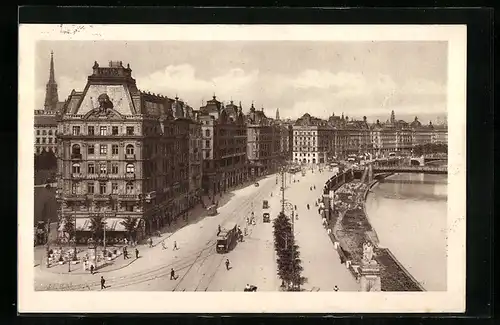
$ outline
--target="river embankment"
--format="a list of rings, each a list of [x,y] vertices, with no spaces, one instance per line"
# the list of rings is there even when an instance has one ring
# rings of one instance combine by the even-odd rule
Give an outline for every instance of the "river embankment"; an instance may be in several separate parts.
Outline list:
[[[390,174],[379,175],[378,179],[368,184],[362,183],[355,178],[353,170],[348,170],[333,177],[325,185],[325,192],[334,191],[332,210],[327,227],[331,229],[330,236],[339,255],[341,260],[356,278],[359,278],[359,268],[363,257],[362,244],[370,241],[374,247],[375,259],[381,267],[381,277],[382,291],[425,291],[418,281],[414,278],[396,258],[388,247],[381,247],[377,233],[370,222],[366,210],[366,200],[371,189],[382,179]]]
[[[442,175],[401,173],[389,176],[374,185],[367,196],[365,203],[366,213],[369,222],[377,232],[380,247],[388,248],[395,257],[414,278],[428,291],[446,291],[447,283],[447,175]]]

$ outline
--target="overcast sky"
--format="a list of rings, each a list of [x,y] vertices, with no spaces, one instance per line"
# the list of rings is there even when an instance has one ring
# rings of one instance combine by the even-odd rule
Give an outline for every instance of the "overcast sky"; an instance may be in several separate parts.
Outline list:
[[[384,121],[389,117],[391,110],[395,110],[397,118],[412,120],[416,115],[424,122],[446,117],[447,42],[349,42],[257,41],[247,42],[225,41],[210,42],[202,41],[41,41],[37,43],[36,72],[36,107],[42,108],[49,71],[50,51],[54,50],[55,74],[61,101],[67,98],[72,89],[83,90],[95,60],[102,66],[107,66],[110,60],[122,61],[124,65],[129,64],[139,89],[173,97],[177,95],[194,108],[198,108],[215,93],[219,100],[227,102],[232,98],[237,104],[240,100],[246,113],[253,100],[257,108],[264,107],[265,114],[273,118],[278,107],[281,117],[297,118],[306,112],[319,117],[344,114],[350,117],[361,119],[365,115],[371,120],[380,119]]]

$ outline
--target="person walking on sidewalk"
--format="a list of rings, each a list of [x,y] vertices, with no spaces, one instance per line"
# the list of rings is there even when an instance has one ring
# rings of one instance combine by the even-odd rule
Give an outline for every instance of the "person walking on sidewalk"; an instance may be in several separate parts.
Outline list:
[[[174,280],[176,279],[175,272],[173,268],[171,268],[170,275],[170,280]]]
[[[136,247],[135,251],[136,259],[140,258],[139,257],[139,251]]]
[[[102,275],[100,281],[101,286],[101,290],[102,290],[106,288],[105,284],[105,280]]]
[[[162,243],[162,249],[165,250],[167,248],[165,244],[165,243],[164,239],[161,243]]]
[[[230,268],[230,263],[229,259],[226,259],[225,263],[226,269],[227,270],[231,269]]]
[[[124,260],[125,260],[129,257],[127,256],[128,254],[126,246],[123,248],[123,252]]]
[[[175,250],[173,251],[178,250],[177,242],[175,240],[174,243],[173,250]]]
[[[94,272],[94,266],[95,265],[91,264],[90,268],[90,272],[93,276]]]
[[[150,249],[151,248],[153,247],[153,241],[151,236],[148,241]]]

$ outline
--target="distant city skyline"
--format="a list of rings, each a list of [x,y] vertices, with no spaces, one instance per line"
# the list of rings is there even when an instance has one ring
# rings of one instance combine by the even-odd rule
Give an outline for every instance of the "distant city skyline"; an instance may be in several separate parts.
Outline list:
[[[102,66],[107,66],[109,61],[116,60],[130,65],[134,77],[140,90],[158,93],[172,98],[177,95],[196,110],[215,94],[219,100],[241,102],[246,114],[253,100],[257,109],[263,108],[267,116],[274,118],[277,107],[283,119],[290,118],[295,119],[306,113],[325,119],[333,113],[356,119],[366,116],[370,122],[388,120],[392,109],[396,114],[396,118],[411,121],[416,115],[422,123],[446,121],[447,43],[438,41],[324,42],[284,41],[271,42],[255,41],[251,42],[227,41],[208,42],[200,41],[183,42],[179,41],[39,41],[36,50],[36,86],[35,109],[43,109],[45,88],[49,75],[50,52],[54,50],[55,74],[61,101],[66,100],[72,89],[83,91],[95,60]]]

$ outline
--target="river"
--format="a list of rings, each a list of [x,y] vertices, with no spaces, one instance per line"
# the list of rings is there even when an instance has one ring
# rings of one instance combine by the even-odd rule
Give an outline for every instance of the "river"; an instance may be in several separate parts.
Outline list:
[[[447,291],[447,265],[446,242],[447,216],[447,175],[417,174],[395,174],[373,187],[367,198],[366,209],[369,220],[376,231],[380,241],[380,246],[389,248],[398,260],[421,284],[428,291]]]

